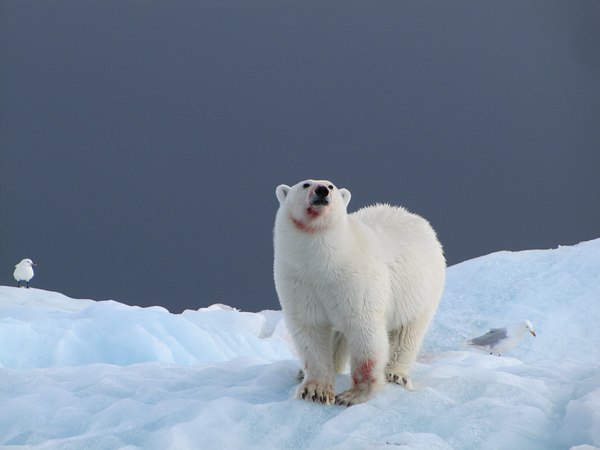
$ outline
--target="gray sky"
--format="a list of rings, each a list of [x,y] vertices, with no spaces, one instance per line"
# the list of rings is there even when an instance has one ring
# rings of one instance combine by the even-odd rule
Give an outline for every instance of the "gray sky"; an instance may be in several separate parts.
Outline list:
[[[13,285],[12,270],[20,258],[29,257],[39,264],[31,285],[80,298],[111,299],[142,306],[161,305],[174,312],[221,302],[249,311],[279,307],[272,281],[272,228],[277,205],[275,186],[308,178],[326,178],[352,191],[351,211],[373,202],[399,203],[427,218],[438,231],[449,265],[494,251],[554,247],[600,237],[600,1],[407,1],[237,0],[109,1],[1,0],[0,5],[0,284]]]

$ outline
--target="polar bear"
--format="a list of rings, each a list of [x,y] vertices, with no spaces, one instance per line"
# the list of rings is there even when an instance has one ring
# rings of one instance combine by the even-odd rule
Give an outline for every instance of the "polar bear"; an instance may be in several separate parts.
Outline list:
[[[427,221],[401,207],[379,204],[348,214],[346,209],[352,194],[346,189],[338,189],[330,180],[310,180],[300,182],[292,187],[282,184],[275,189],[280,205],[276,215],[274,231],[274,280],[281,307],[296,349],[304,364],[304,378],[296,393],[296,398],[327,404],[335,403],[348,406],[366,401],[387,381],[411,387],[409,373],[419,351],[424,335],[435,312],[444,288],[446,264],[442,248],[433,229]],[[335,371],[343,372],[348,356],[350,360],[352,384],[350,389],[335,396]]]

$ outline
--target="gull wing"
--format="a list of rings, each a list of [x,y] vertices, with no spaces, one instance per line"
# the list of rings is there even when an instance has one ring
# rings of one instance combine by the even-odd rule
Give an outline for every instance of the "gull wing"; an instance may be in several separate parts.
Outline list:
[[[482,346],[487,346],[494,347],[498,342],[507,337],[507,330],[508,329],[504,328],[491,329],[488,333],[472,339],[468,342],[473,345]]]

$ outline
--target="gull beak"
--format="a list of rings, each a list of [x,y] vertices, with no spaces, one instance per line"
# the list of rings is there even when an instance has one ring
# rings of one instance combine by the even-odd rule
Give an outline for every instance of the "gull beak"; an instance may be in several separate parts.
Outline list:
[[[536,337],[536,333],[532,330],[530,330],[530,333],[535,337]]]

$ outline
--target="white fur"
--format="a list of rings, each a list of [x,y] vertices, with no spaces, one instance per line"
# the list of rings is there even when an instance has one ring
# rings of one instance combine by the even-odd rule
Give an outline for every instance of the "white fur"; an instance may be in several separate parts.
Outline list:
[[[386,379],[410,387],[409,371],[417,356],[423,337],[439,303],[445,280],[445,262],[441,246],[434,231],[426,220],[399,207],[377,204],[348,215],[346,208],[351,196],[349,190],[336,188],[331,182],[324,180],[306,180],[293,186],[281,185],[275,190],[280,206],[276,217],[274,233],[274,275],[276,288],[287,324],[298,352],[304,363],[305,376],[296,396],[316,401],[349,405],[367,401]],[[346,354],[350,357],[353,386],[347,391],[335,396],[335,372],[344,366]],[[318,186],[329,186],[328,204],[314,205]]]

